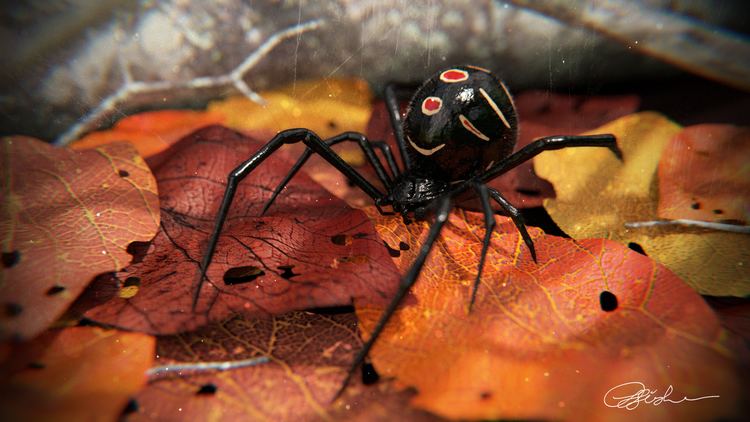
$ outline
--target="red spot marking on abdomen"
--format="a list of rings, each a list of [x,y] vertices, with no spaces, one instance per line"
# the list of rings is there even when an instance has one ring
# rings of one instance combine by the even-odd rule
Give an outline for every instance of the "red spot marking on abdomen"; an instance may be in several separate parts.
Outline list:
[[[440,98],[432,96],[433,97],[427,97],[422,103],[421,107],[423,114],[428,115],[432,115],[438,112],[442,107],[442,101]]]
[[[444,71],[440,74],[440,78],[443,82],[450,83],[454,83],[463,81],[467,80],[469,75],[468,72],[458,69],[449,69]]]

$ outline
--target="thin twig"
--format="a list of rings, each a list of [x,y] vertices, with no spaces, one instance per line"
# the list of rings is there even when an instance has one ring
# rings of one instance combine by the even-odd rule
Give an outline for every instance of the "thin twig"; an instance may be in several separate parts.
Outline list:
[[[268,357],[263,356],[255,358],[233,361],[208,362],[204,362],[181,364],[171,364],[153,367],[147,370],[146,374],[150,382],[169,376],[187,376],[210,371],[222,371],[242,368],[259,365],[269,361]]]
[[[750,226],[711,222],[697,220],[683,219],[675,219],[673,220],[662,220],[633,222],[628,222],[624,224],[626,228],[644,228],[666,226],[671,226],[694,227],[709,229],[718,231],[722,231],[746,234],[750,234]]]
[[[84,134],[97,128],[100,122],[118,109],[118,105],[126,102],[137,95],[157,93],[183,89],[220,88],[226,86],[232,86],[252,101],[261,104],[265,104],[264,100],[245,83],[242,76],[269,53],[272,49],[285,40],[311,30],[316,29],[323,25],[324,20],[319,19],[292,26],[274,34],[248,56],[234,69],[224,75],[199,77],[186,81],[165,81],[145,82],[133,81],[126,66],[123,67],[124,84],[115,92],[104,99],[75,124],[57,138],[54,143],[59,146],[64,146],[79,138]]]

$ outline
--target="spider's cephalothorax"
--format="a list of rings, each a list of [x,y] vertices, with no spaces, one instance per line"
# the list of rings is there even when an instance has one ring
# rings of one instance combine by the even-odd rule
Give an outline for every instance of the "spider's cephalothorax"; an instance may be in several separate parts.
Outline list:
[[[409,146],[410,159],[414,164],[414,171],[430,177],[453,182],[466,179],[478,174],[512,153],[517,138],[517,119],[512,99],[503,83],[486,70],[471,66],[461,66],[443,70],[425,82],[415,93],[408,107],[404,122],[404,133]]]
[[[432,211],[434,219],[414,262],[401,281],[398,290],[355,359],[339,392],[343,391],[355,369],[360,366],[400,302],[417,279],[430,251],[448,218],[453,197],[472,190],[479,198],[484,216],[486,229],[469,303],[469,311],[474,302],[495,223],[491,201],[495,201],[513,220],[527,246],[532,259],[536,260],[535,250],[520,212],[496,190],[485,184],[545,150],[587,146],[608,148],[620,159],[621,155],[613,135],[555,136],[538,139],[514,153],[517,131],[517,117],[511,97],[504,85],[486,69],[470,66],[458,66],[443,70],[427,81],[419,88],[412,99],[403,124],[393,85],[385,89],[385,98],[401,159],[401,167],[397,164],[389,145],[381,141],[371,141],[361,134],[349,131],[325,140],[306,128],[290,129],[280,132],[263,147],[229,174],[225,194],[217,214],[215,225],[200,265],[200,275],[193,295],[193,310],[197,308],[208,268],[238,184],[267,158],[284,144],[302,142],[308,147],[270,197],[264,209],[264,213],[313,153],[317,153],[373,199],[377,207],[389,206],[405,216],[411,212],[420,216]],[[330,147],[342,142],[357,142],[375,171],[384,192],[336,154]],[[375,149],[380,151],[388,166],[383,164]]]

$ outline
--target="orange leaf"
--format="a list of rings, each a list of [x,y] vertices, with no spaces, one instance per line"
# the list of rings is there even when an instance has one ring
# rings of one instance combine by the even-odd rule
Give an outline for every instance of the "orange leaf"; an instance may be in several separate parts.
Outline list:
[[[735,414],[740,387],[732,350],[737,345],[721,327],[716,316],[696,293],[661,265],[612,241],[596,239],[578,241],[543,235],[537,228],[530,231],[537,247],[538,263],[534,263],[510,219],[498,217],[499,226],[492,243],[474,311],[468,315],[467,306],[484,232],[481,214],[461,212],[453,214],[405,305],[395,314],[371,354],[377,370],[419,390],[413,404],[449,418],[480,419],[652,420],[684,420],[711,419]],[[642,405],[631,411],[604,406],[607,390],[630,381],[640,382],[662,394],[672,384],[672,399],[716,395],[722,397],[684,404]],[[405,226],[400,219],[381,217],[372,212],[378,231],[388,245],[409,244],[395,260],[403,273],[410,266],[420,240],[426,233],[427,224]],[[356,307],[364,333],[370,332],[384,307],[371,305]]]
[[[2,211],[0,225],[2,233],[3,270],[0,274],[0,301],[6,309],[0,317],[0,339],[33,337],[58,318],[91,280],[100,273],[119,270],[127,266],[131,257],[126,250],[130,242],[151,240],[159,227],[159,211],[155,180],[143,160],[130,145],[122,143],[107,145],[83,152],[57,148],[31,138],[13,137],[2,140]]]
[[[74,149],[86,149],[113,142],[126,141],[133,144],[141,156],[148,158],[166,149],[180,139],[197,129],[209,125],[222,123],[225,119],[224,114],[217,112],[178,110],[161,110],[157,111],[145,112],[126,117],[119,121],[111,129],[90,133],[70,146]]]
[[[658,167],[659,187],[659,200],[657,213],[660,218],[675,219],[692,219],[710,221],[732,220],[744,224],[750,223],[750,166],[747,161],[750,156],[750,128],[742,128],[728,125],[706,124],[689,127],[683,130],[670,140],[664,151]]]
[[[340,385],[354,354],[361,344],[356,332],[356,319],[352,313],[323,315],[306,312],[296,312],[276,317],[250,320],[239,317],[213,324],[194,332],[159,338],[157,348],[160,365],[200,361],[233,361],[263,356],[269,357],[269,363],[229,371],[163,379],[153,382],[137,396],[138,413],[130,415],[133,420],[179,420],[188,417],[193,420],[262,420],[285,421],[324,420],[350,420],[357,415],[371,416],[375,411],[384,420],[435,420],[423,412],[409,407],[407,403],[410,392],[396,393],[390,383],[382,382],[375,386],[365,387],[359,383],[353,384],[335,406],[329,408],[329,403]]]
[[[107,331],[98,328],[76,327],[58,331],[48,331],[32,342],[14,348],[9,358],[4,360],[0,369],[3,375],[0,384],[0,406],[3,410],[3,420],[66,421],[99,420],[116,420],[131,395],[140,390],[146,381],[146,370],[152,366],[155,342],[153,337],[144,334]]]

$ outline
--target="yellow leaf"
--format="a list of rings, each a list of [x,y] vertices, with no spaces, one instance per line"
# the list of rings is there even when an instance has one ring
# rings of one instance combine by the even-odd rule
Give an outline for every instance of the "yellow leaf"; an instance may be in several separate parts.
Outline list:
[[[331,137],[345,131],[364,132],[371,113],[372,95],[365,81],[357,79],[327,79],[298,83],[279,90],[259,93],[268,104],[260,105],[243,96],[237,96],[211,103],[208,108],[208,112],[216,112],[226,116],[225,126],[241,131],[264,130],[275,132],[291,128],[309,128],[323,138]]]
[[[677,227],[626,228],[625,223],[656,220],[658,199],[657,167],[663,150],[672,137],[680,131],[681,127],[660,114],[648,112],[625,116],[590,133],[614,133],[625,160],[620,163],[608,150],[593,148],[572,148],[546,152],[537,157],[534,162],[536,173],[554,184],[557,198],[545,200],[544,205],[555,222],[567,233],[575,239],[602,237],[615,240],[625,244],[637,243],[651,257],[667,266],[701,294],[747,296],[750,292],[747,267],[750,262],[750,237],[741,234]]]

